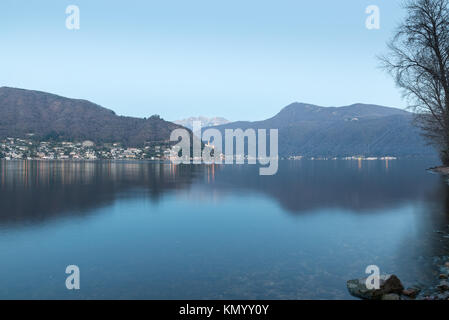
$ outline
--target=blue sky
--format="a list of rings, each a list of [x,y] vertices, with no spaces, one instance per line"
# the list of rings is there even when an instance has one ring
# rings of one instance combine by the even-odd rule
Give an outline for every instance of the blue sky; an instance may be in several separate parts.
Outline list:
[[[374,0],[256,1],[172,0],[167,1],[39,0],[1,0],[0,5],[0,38],[2,42],[2,52],[0,62],[0,85],[40,90],[70,97],[87,99],[124,115],[143,117],[158,113],[168,121],[197,115],[226,117],[231,120],[259,120],[273,116],[284,106],[295,101],[305,102],[326,106],[340,106],[359,102],[379,104],[404,108],[406,104],[391,79],[378,66],[377,56],[385,51],[385,45],[403,14],[398,1]],[[364,26],[367,15],[364,11],[368,5],[379,5],[381,16],[380,30],[369,30]],[[67,30],[65,8],[72,3],[80,8],[80,30]]]

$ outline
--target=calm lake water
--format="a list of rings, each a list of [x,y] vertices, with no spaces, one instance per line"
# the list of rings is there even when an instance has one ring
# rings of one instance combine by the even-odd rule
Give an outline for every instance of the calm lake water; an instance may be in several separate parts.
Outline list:
[[[33,298],[84,299],[88,298],[199,299],[351,299],[346,288],[346,280],[365,276],[365,268],[372,264],[378,265],[382,273],[396,273],[406,286],[418,283],[427,284],[434,280],[437,268],[432,262],[434,256],[447,254],[449,246],[437,230],[449,231],[449,186],[442,177],[424,170],[439,163],[436,159],[423,160],[363,161],[281,161],[277,176],[258,176],[258,165],[177,166],[166,164],[127,162],[0,162],[0,298]],[[65,286],[65,267],[72,264],[78,265],[81,271],[81,291],[68,291]]]

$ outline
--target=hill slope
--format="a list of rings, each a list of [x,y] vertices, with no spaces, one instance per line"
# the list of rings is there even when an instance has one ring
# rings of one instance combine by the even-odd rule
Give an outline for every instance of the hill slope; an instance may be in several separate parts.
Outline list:
[[[284,156],[301,155],[310,157],[325,156],[350,156],[354,155],[377,156],[435,156],[435,151],[427,145],[417,129],[412,124],[413,114],[399,109],[374,105],[358,104],[342,107],[323,107],[301,103],[294,103],[281,110],[278,114],[271,118],[263,121],[249,122],[241,121],[215,127],[224,132],[224,129],[249,128],[279,129],[279,155]]]
[[[171,131],[181,126],[163,120],[156,116],[146,119],[118,116],[112,111],[85,100],[71,99],[43,92],[3,87],[0,90],[0,138],[11,137],[24,137],[32,132],[37,139],[55,138],[61,140],[70,140],[74,141],[91,140],[97,143],[112,142],[119,142],[131,146],[139,146],[151,141],[164,141],[169,139]]]

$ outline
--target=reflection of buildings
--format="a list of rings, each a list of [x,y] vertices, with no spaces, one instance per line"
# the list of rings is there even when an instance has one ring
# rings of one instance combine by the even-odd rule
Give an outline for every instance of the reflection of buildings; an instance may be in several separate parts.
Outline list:
[[[215,166],[217,166],[213,163],[214,164],[207,165],[207,182],[209,183],[213,183],[215,180]]]
[[[203,174],[199,167],[195,169],[191,166],[177,166],[170,164],[139,162],[132,161],[128,162],[105,161],[101,162],[55,161],[51,162],[43,161],[0,161],[0,225],[8,221],[39,220],[71,213],[79,212],[114,201],[116,196],[133,197],[136,193],[132,191],[139,189],[147,193],[152,200],[157,201],[162,194],[171,190],[186,188],[190,186],[194,177]]]
[[[5,188],[12,185],[26,187],[52,185],[91,184],[101,177],[102,180],[108,180],[112,183],[118,182],[122,183],[139,181],[139,184],[150,183],[163,180],[167,182],[167,177],[175,178],[177,174],[177,166],[173,164],[153,163],[123,162],[89,162],[85,161],[77,162],[59,161],[61,162],[31,161],[0,161],[1,178],[0,187]]]

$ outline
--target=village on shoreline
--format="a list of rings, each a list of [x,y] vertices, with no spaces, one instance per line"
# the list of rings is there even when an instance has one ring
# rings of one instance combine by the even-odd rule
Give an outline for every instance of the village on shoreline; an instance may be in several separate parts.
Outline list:
[[[11,160],[168,160],[170,155],[170,145],[169,141],[156,142],[149,144],[142,148],[137,148],[125,147],[118,143],[109,143],[97,145],[93,142],[88,140],[81,142],[65,142],[43,141],[35,141],[30,139],[12,138],[7,138],[4,140],[0,140],[0,159]]]
[[[97,145],[93,142],[88,140],[80,142],[37,141],[32,139],[14,138],[7,138],[0,141],[0,159],[9,160],[150,160],[161,161],[170,160],[170,150],[171,146],[170,141],[162,141],[149,143],[142,148],[124,146],[120,143],[108,143]],[[397,158],[393,156],[372,157],[370,156],[357,155],[345,157],[308,157],[297,155],[298,156],[279,157],[280,160],[355,160],[362,161],[382,160],[386,161],[391,160],[396,160]]]

